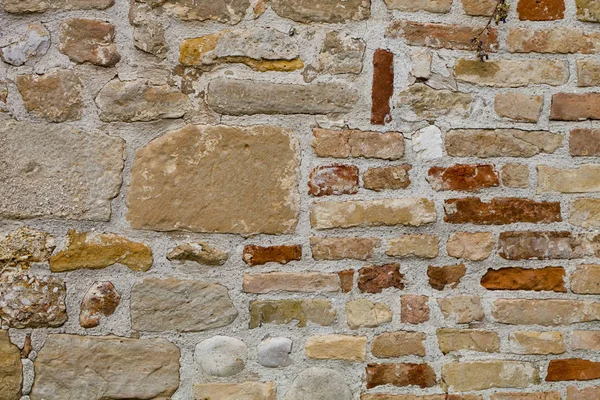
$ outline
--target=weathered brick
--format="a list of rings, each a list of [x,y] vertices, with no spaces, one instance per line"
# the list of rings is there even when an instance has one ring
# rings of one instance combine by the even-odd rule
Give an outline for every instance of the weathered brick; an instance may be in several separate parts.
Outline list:
[[[250,303],[250,320],[249,325],[250,329],[256,328],[269,323],[284,325],[294,321],[298,322],[294,326],[301,327],[306,327],[309,322],[323,326],[330,326],[335,322],[336,312],[332,307],[331,301],[322,299],[307,299],[301,300],[287,299],[281,300],[255,300]]]
[[[9,13],[36,13],[54,10],[90,10],[95,9],[102,10],[110,7],[114,5],[115,0],[56,0],[50,1],[28,0],[4,0],[3,3],[4,10]]]
[[[514,325],[537,325],[548,326],[567,325],[575,323],[587,322],[600,320],[600,303],[595,303],[590,301],[572,300],[544,299],[531,300],[529,299],[497,299],[494,303],[494,308],[492,314],[496,322]]]
[[[442,48],[458,50],[475,50],[477,46],[470,40],[474,37],[478,36],[483,27],[474,27],[461,25],[441,24],[435,24],[396,20],[390,25],[386,31],[385,36],[391,38],[404,38],[409,45],[416,46],[425,46],[435,48]],[[493,28],[483,34],[481,38],[484,44],[484,50],[494,52],[498,50],[498,44],[497,29]]]
[[[312,145],[315,152],[318,157],[323,157],[344,158],[353,157],[376,158],[390,160],[396,160],[403,157],[405,151],[404,138],[402,134],[398,132],[388,132],[384,133],[353,130],[330,130],[315,128],[313,132],[314,137]]]
[[[588,400],[594,398],[598,398],[600,395],[600,386],[593,387],[577,388],[573,386],[567,387],[567,400]]]
[[[244,274],[243,279],[243,291],[247,293],[259,293],[259,294],[284,291],[291,292],[336,292],[340,290],[340,280],[337,274],[333,273],[327,273],[311,272],[303,273],[281,272],[271,272],[259,274]]]
[[[600,156],[600,129],[588,129],[582,128],[580,129],[574,129],[570,131],[570,139],[569,143],[570,147],[570,154],[573,156]]]
[[[436,290],[443,290],[447,286],[452,289],[455,289],[459,284],[462,278],[466,273],[466,267],[463,263],[462,264],[454,265],[439,267],[429,266],[427,270],[427,274],[429,278],[429,285]]]
[[[492,353],[500,351],[500,340],[497,332],[468,329],[459,329],[443,328],[437,330],[437,338],[440,351],[445,354],[465,350]]]
[[[473,100],[472,94],[442,89],[443,90],[437,90],[421,83],[417,83],[410,86],[399,94],[398,99],[398,106],[403,114],[403,118],[410,121],[426,120],[433,121],[442,116],[454,116],[462,118],[467,118],[471,112]]]
[[[386,332],[376,336],[373,340],[371,352],[376,358],[390,358],[406,356],[410,355],[425,356],[426,351],[424,345],[426,337],[425,333],[419,332],[399,331],[397,332]]]
[[[411,12],[421,11],[425,11],[435,13],[447,13],[450,9],[452,4],[452,0],[385,0],[385,3],[389,9]]]
[[[348,301],[345,307],[347,322],[350,329],[357,329],[362,327],[367,328],[373,328],[392,321],[392,313],[391,309],[387,304],[381,303],[375,303],[365,299],[355,299],[357,300]]]
[[[488,290],[524,290],[543,291],[566,292],[566,288],[564,284],[565,270],[561,267],[549,267],[534,269],[529,269],[518,267],[509,267],[495,270],[490,268],[481,279],[481,285]]]
[[[600,378],[600,362],[595,362],[590,360],[573,358],[571,359],[556,359],[550,360],[546,377],[546,381],[550,382],[554,381],[585,380],[592,380]]]
[[[534,52],[537,53],[554,53],[567,54],[572,53],[595,54],[600,44],[600,33],[595,32],[589,33],[585,33],[582,29],[566,27],[556,27],[552,29],[542,30],[538,30],[527,28],[514,28],[509,30],[507,41],[507,47],[509,52],[526,53]]]
[[[429,169],[427,179],[433,189],[437,191],[444,190],[466,191],[473,192],[485,188],[499,186],[499,176],[493,165],[483,164],[474,165],[470,164],[457,164],[446,168],[442,167],[433,167]]]
[[[477,296],[470,296],[463,295],[437,299],[438,304],[445,319],[450,319],[459,324],[470,323],[476,321],[481,321],[484,317],[484,313],[481,302],[481,298]]]
[[[529,95],[520,93],[510,92],[508,93],[500,93],[495,96],[494,106],[496,114],[501,117],[521,122],[537,122],[541,113],[543,105],[543,96]]]
[[[314,22],[339,23],[349,21],[358,21],[366,19],[370,17],[370,12],[371,0],[351,0],[347,1],[337,0],[271,0],[271,8],[280,16],[284,18],[288,18],[297,22],[307,23]]]
[[[577,82],[579,87],[600,86],[600,62],[595,60],[577,60],[576,64],[577,68]]]
[[[488,232],[477,232],[473,233],[467,232],[458,232],[452,234],[447,242],[446,249],[449,256],[457,258],[461,258],[472,261],[481,261],[487,259],[491,254],[495,246],[495,238],[493,234]]]
[[[256,400],[276,400],[276,384],[273,382],[255,382],[234,383],[207,383],[194,385],[194,400],[228,400],[233,399]]]
[[[307,357],[314,359],[327,360],[327,359],[338,360],[343,360],[353,362],[364,362],[366,358],[366,352],[367,338],[363,336],[355,337],[357,336],[331,334],[333,335],[313,336],[307,339],[305,346],[305,352]]]
[[[589,294],[600,295],[600,265],[582,265],[577,267],[570,277],[571,287],[571,291],[578,294]]]
[[[549,223],[562,221],[559,202],[536,201],[522,198],[494,198],[487,202],[483,202],[480,198],[474,197],[469,198],[453,199],[445,200],[444,207],[446,214],[444,218],[445,222],[458,224],[469,223],[483,225],[487,225],[494,224],[498,225],[524,222],[529,223]]]
[[[473,16],[491,16],[498,5],[497,1],[493,0],[461,0],[461,1],[465,14]]]
[[[251,266],[262,265],[271,262],[282,264],[285,264],[291,261],[301,260],[302,256],[302,249],[301,245],[291,245],[269,246],[266,247],[254,245],[248,245],[244,247],[242,258],[245,263]]]
[[[562,146],[563,135],[551,133],[546,131],[529,131],[514,129],[468,129],[464,130],[452,130],[447,133],[445,140],[448,155],[456,157],[478,157],[482,158],[495,157],[531,157],[540,153],[552,154]]]
[[[458,81],[486,86],[497,87],[516,87],[545,84],[554,86],[561,85],[567,82],[569,75],[567,62],[555,60],[497,60],[482,62],[479,60],[463,59],[459,59],[454,68],[454,75]]]
[[[529,167],[524,164],[509,163],[504,165],[501,169],[501,174],[502,182],[503,186],[514,188],[525,188],[529,187]]]
[[[309,186],[308,194],[315,196],[350,194],[354,194],[358,192],[359,182],[359,172],[358,167],[351,165],[346,165],[334,164],[332,165],[320,166],[312,170],[309,177],[308,188]]]
[[[358,287],[361,292],[374,293],[379,293],[384,289],[391,288],[404,289],[404,275],[400,271],[400,264],[384,264],[386,265],[372,266],[367,266],[358,270]]]
[[[406,257],[413,256],[423,258],[436,258],[439,252],[439,239],[437,235],[429,234],[408,234],[395,238],[389,239],[389,246],[386,255],[394,257]]]
[[[445,364],[442,368],[442,385],[446,390],[461,391],[482,390],[492,388],[524,388],[539,383],[539,372],[536,366],[532,363],[524,362],[497,360],[492,360],[488,361],[452,362]]]
[[[60,41],[59,50],[66,55],[73,61],[79,63],[83,63],[88,62],[97,65],[107,67],[111,67],[120,61],[121,57],[114,42],[115,36],[115,29],[114,25],[104,21],[96,20],[75,18],[64,21],[60,27]]]
[[[509,338],[510,352],[517,354],[534,354],[538,355],[561,354],[565,352],[565,345],[564,336],[561,332],[553,331],[546,332],[528,331],[518,331],[510,333]]]
[[[571,333],[570,346],[570,350],[585,350],[600,351],[600,330],[594,330],[592,331],[574,331]]]
[[[593,22],[600,22],[600,5],[597,0],[574,0],[577,8],[577,19],[582,21]]]
[[[600,93],[586,93],[582,94],[560,93],[552,95],[552,100],[550,118],[551,120],[568,121],[577,121],[590,119],[595,120],[600,119]]]
[[[510,392],[508,393],[496,393],[491,395],[490,400],[561,400],[561,392],[546,392],[524,393]]]
[[[409,175],[409,171],[413,168],[408,165],[400,165],[398,166],[376,167],[367,169],[363,175],[363,185],[366,189],[378,191],[387,190],[392,190],[405,189],[410,185],[411,181]]]
[[[588,228],[596,228],[600,227],[600,199],[590,198],[576,198],[571,201],[569,215],[569,222],[573,225]]]
[[[538,165],[538,193],[550,192],[571,193],[581,193],[596,192],[600,191],[600,165],[596,164],[582,164],[579,168],[565,169],[542,165]]]
[[[517,12],[520,20],[539,21],[548,21],[562,19],[564,18],[565,5],[563,0],[519,0],[517,8]]]
[[[342,237],[311,237],[310,242],[312,250],[313,259],[318,260],[339,260],[346,259],[367,260],[373,256],[374,249],[380,247],[382,241],[378,238]]]
[[[595,234],[576,234],[566,231],[547,232],[525,231],[519,232],[503,232],[500,234],[499,247],[499,253],[500,257],[510,260],[545,259],[567,259],[582,258],[587,256],[596,257],[600,256],[600,237]]]
[[[422,388],[432,387],[437,384],[437,378],[435,373],[429,364],[424,363],[420,364],[412,363],[390,364],[376,364],[372,363],[367,365],[366,370],[366,387],[368,389],[383,385],[391,385],[399,387],[414,386],[418,386]]]
[[[348,228],[350,227],[383,226],[400,225],[419,226],[435,222],[436,214],[433,201],[423,198],[404,198],[400,199],[387,199],[364,201],[329,202],[325,201],[313,203],[310,216],[311,224],[315,229]]]
[[[429,298],[427,296],[419,295],[401,295],[401,323],[419,324],[428,321],[430,317],[430,309],[428,305]]]
[[[394,86],[394,54],[384,49],[378,49],[374,51],[373,60],[373,82],[371,100],[372,98],[371,123],[375,125],[384,125],[392,121],[392,116],[390,106],[390,100],[393,94]]]

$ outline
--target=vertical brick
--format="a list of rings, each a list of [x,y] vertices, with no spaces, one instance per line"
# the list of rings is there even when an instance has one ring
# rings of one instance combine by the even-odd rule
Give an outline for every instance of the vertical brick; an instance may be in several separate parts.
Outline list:
[[[392,118],[390,106],[390,100],[393,94],[394,80],[394,54],[384,49],[376,49],[373,58],[373,64],[374,70],[373,75],[372,98],[371,123],[377,125],[383,125],[391,122]]]

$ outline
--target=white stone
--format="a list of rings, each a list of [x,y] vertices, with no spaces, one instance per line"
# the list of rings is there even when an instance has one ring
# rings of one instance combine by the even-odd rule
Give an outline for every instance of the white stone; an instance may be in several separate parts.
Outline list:
[[[258,360],[259,364],[270,368],[285,367],[291,365],[293,362],[290,356],[293,344],[292,340],[284,337],[266,337],[258,346]]]
[[[411,65],[411,75],[417,78],[429,78],[431,74],[432,54],[430,50],[425,48],[417,48],[410,51]]]
[[[220,377],[226,377],[234,375],[240,372],[244,369],[247,358],[248,349],[244,342],[236,338],[224,336],[215,336],[201,342],[196,346],[195,353],[195,361],[205,374]]]
[[[36,56],[43,56],[48,50],[50,46],[50,34],[43,24],[33,24],[28,26],[26,35],[20,40],[0,49],[0,55],[4,62],[16,66],[22,66],[30,59]]]
[[[431,160],[443,157],[443,149],[442,132],[436,125],[431,125],[420,130],[412,136],[412,149],[416,156],[420,160]]]
[[[285,396],[285,400],[352,400],[353,396],[351,391],[343,376],[339,372],[329,369],[314,367],[306,370],[299,374],[288,391]]]

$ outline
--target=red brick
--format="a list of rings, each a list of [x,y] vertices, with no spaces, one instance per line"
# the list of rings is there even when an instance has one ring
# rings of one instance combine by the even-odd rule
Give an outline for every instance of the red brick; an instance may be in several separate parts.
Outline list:
[[[379,266],[369,266],[361,268],[358,272],[358,287],[361,292],[374,293],[379,293],[384,289],[393,287],[400,289],[404,289],[404,275],[400,273],[399,268],[400,268],[399,264],[386,264]]]
[[[393,94],[394,84],[394,64],[393,66],[394,57],[393,53],[383,49],[376,49],[373,58],[373,64],[374,70],[373,74],[371,124],[383,125],[392,121],[390,105],[390,100]]]
[[[391,385],[399,387],[414,386],[418,386],[423,388],[436,386],[437,380],[434,370],[428,364],[404,363],[400,364],[370,364],[366,367],[367,381],[366,385],[367,389],[373,388],[382,385]]]
[[[444,221],[450,223],[471,223],[481,225],[488,225],[493,224],[500,225],[524,222],[531,223],[549,223],[562,221],[559,202],[548,202],[544,201],[538,202],[533,200],[521,198],[497,198],[493,199],[488,202],[483,202],[480,198],[474,197],[454,199],[447,199],[444,206],[446,213]]]
[[[481,285],[489,290],[522,290],[543,291],[566,292],[566,288],[564,284],[565,270],[561,267],[549,267],[537,269],[528,269],[517,267],[511,267],[495,270],[490,268],[481,280]]]
[[[354,194],[358,192],[359,182],[359,168],[353,165],[346,165],[334,164],[326,166],[320,166],[316,168],[310,173],[308,185],[309,189],[308,194],[315,196],[350,194]]]
[[[517,10],[520,20],[541,21],[545,21],[563,19],[565,8],[564,0],[519,0]]]
[[[352,290],[355,270],[353,269],[348,269],[350,270],[346,270],[338,272],[338,274],[340,281],[342,292],[347,293],[351,291]]]
[[[462,263],[457,265],[445,266],[441,267],[429,266],[427,272],[429,279],[429,283],[432,288],[439,290],[443,290],[447,286],[453,289],[457,287],[466,272],[466,266]]]
[[[550,116],[550,120],[573,121],[592,119],[600,119],[600,93],[587,93],[581,94],[557,93],[552,96],[551,114]]]
[[[600,256],[600,235],[581,234],[576,234],[566,231],[539,232],[533,231],[524,231],[522,232],[501,232],[499,240],[499,256],[505,259],[512,260],[542,259],[572,259],[588,257],[596,257]]]
[[[401,323],[419,324],[428,321],[430,317],[430,309],[428,305],[429,298],[427,296],[419,295],[403,295],[401,298]]]
[[[499,186],[499,176],[493,165],[479,164],[481,165],[458,164],[446,168],[442,167],[433,167],[429,169],[427,180],[434,190],[476,191],[483,188]]]
[[[573,129],[570,133],[570,154],[573,156],[600,156],[600,129]]]
[[[253,245],[248,245],[244,247],[243,254],[243,259],[245,263],[251,266],[262,265],[270,262],[274,262],[282,264],[286,264],[287,262],[300,260],[302,257],[302,247],[299,245],[294,245],[272,246],[265,247]]]
[[[550,360],[546,381],[558,381],[581,380],[591,380],[600,378],[600,362],[595,362],[583,359],[553,359],[555,360]]]

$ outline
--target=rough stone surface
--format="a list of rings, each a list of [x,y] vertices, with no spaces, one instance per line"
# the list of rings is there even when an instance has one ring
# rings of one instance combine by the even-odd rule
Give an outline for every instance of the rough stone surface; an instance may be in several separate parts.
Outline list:
[[[430,309],[428,305],[429,298],[427,296],[419,295],[403,295],[401,298],[401,320],[403,323],[418,324],[429,321],[430,316]]]
[[[500,393],[492,394],[490,400],[561,400],[561,392],[548,392],[526,393],[522,393],[510,392],[508,393]]]
[[[47,261],[55,248],[54,238],[47,233],[24,226],[10,232],[0,240],[0,262],[6,266],[15,263],[20,263],[43,262]]]
[[[483,320],[484,316],[484,311],[481,302],[481,298],[476,296],[469,296],[462,295],[438,299],[438,304],[442,313],[445,318],[454,320],[456,323],[461,324],[469,323]]]
[[[577,388],[573,386],[569,386],[567,389],[567,400],[584,400],[592,398],[600,394],[600,387],[593,387]]]
[[[307,357],[315,359],[325,360],[330,359],[339,360],[343,360],[351,362],[364,362],[366,357],[366,352],[367,338],[363,336],[355,336],[332,334],[333,335],[313,336],[306,341],[305,350]]]
[[[576,270],[570,275],[571,289],[574,293],[581,294],[593,294],[595,295],[600,294],[600,265],[588,265],[577,266]]]
[[[416,1],[406,0],[384,0],[388,8],[403,11],[413,12],[420,11],[424,11],[436,13],[445,13],[449,11],[452,4],[452,0],[420,0]]]
[[[600,251],[596,243],[600,240],[596,234],[573,234],[567,231],[541,232],[532,231],[516,232],[509,231],[500,233],[499,248],[499,256],[505,259],[512,260],[543,259],[569,259],[582,258],[588,256],[597,256]]]
[[[35,59],[41,57],[46,54],[50,47],[50,34],[44,25],[40,23],[28,25],[25,35],[19,40],[14,42],[7,46],[0,48],[0,58],[5,62],[14,66],[21,66],[25,64],[31,59]]]
[[[566,83],[569,76],[568,67],[566,63],[562,61],[548,60],[505,60],[491,61],[483,63],[478,60],[459,59],[454,68],[454,73],[457,80],[462,82],[495,87],[517,87],[543,84],[557,86]]]
[[[600,362],[596,362],[584,359],[552,359],[548,366],[548,372],[546,376],[546,381],[559,381],[582,380],[580,381],[599,379],[600,377]]]
[[[577,82],[579,87],[589,87],[598,86],[600,83],[600,62],[593,60],[577,60],[576,67],[577,65]]]
[[[459,157],[478,157],[482,158],[495,157],[531,157],[540,153],[552,154],[562,146],[563,136],[545,131],[528,131],[513,129],[470,129],[466,130],[452,130],[447,133],[446,138],[446,150],[450,156]]]
[[[380,293],[382,290],[390,288],[404,289],[404,275],[400,272],[400,268],[399,264],[384,264],[386,265],[374,266],[367,266],[358,270],[358,287],[361,292],[372,293]]]
[[[574,53],[591,54],[596,53],[600,39],[598,32],[592,31],[588,34],[579,28],[571,27],[554,27],[556,28],[538,30],[527,28],[518,28],[510,29],[506,40],[508,51],[518,53],[550,53],[569,54]]]
[[[445,354],[452,352],[457,352],[463,350],[468,350],[480,352],[494,353],[500,351],[500,341],[498,333],[494,332],[468,329],[461,329],[443,328],[437,330],[437,337],[440,350]]]
[[[299,245],[292,245],[270,246],[265,247],[253,245],[248,245],[244,247],[242,257],[243,261],[250,266],[264,265],[270,262],[273,262],[281,264],[287,264],[288,262],[301,260],[302,256],[302,247]]]
[[[383,303],[375,303],[366,299],[358,299],[346,302],[346,315],[348,326],[352,329],[357,329],[363,327],[376,327],[392,321],[392,312],[389,306]]]
[[[565,347],[564,336],[561,332],[551,331],[547,332],[525,331],[518,331],[511,333],[509,337],[510,349],[512,353],[521,354],[535,354],[539,355],[556,354],[561,354],[565,352]]]
[[[226,377],[238,374],[244,369],[248,353],[248,349],[244,342],[236,338],[225,336],[214,336],[199,343],[195,349],[195,360],[201,369],[203,373],[211,376]]]
[[[520,20],[541,21],[547,21],[563,19],[565,8],[564,0],[519,0],[517,8],[517,12]]]
[[[521,324],[526,325],[536,325],[549,326],[568,325],[574,323],[596,321],[600,319],[600,303],[578,300],[569,300],[549,299],[545,300],[507,299],[499,299],[494,302],[493,316],[496,321],[501,323],[517,325]]]
[[[529,269],[518,267],[509,267],[496,270],[490,268],[481,279],[481,285],[489,290],[527,290],[542,291],[567,292],[564,282],[565,272],[562,267],[548,267],[536,269]]]
[[[573,129],[570,133],[570,139],[569,143],[570,147],[570,154],[573,156],[600,156],[600,129]]]
[[[318,260],[338,260],[347,259],[366,260],[372,257],[375,249],[381,246],[381,240],[377,238],[341,237],[311,237],[310,241],[313,259]]]
[[[444,202],[445,215],[444,221],[449,223],[460,224],[470,223],[478,225],[500,225],[516,223],[549,223],[562,221],[560,206],[558,202],[537,201],[519,198],[494,198],[487,202],[483,202],[480,198],[474,197],[454,199],[449,199]]]
[[[243,279],[243,291],[247,293],[257,293],[261,294],[273,292],[287,291],[288,292],[336,292],[340,290],[340,279],[336,273],[327,273],[311,272],[303,273],[281,272],[271,272],[262,274],[244,274]]]
[[[462,6],[464,11],[467,15],[476,16],[491,16],[497,5],[497,3],[495,0],[461,0]]]
[[[399,331],[397,332],[389,332],[383,333],[375,337],[373,340],[371,351],[373,355],[378,358],[391,358],[412,355],[421,356],[425,356],[426,350],[425,352],[424,341],[426,337],[424,333],[420,332]]]
[[[289,299],[285,300],[258,300],[250,302],[250,328],[256,328],[268,323],[283,325],[295,321],[297,327],[306,327],[308,322],[324,326],[330,326],[335,322],[336,316],[336,311],[332,309],[332,305],[330,301],[321,299],[303,300],[296,300]]]
[[[427,234],[407,234],[397,238],[393,238],[388,241],[389,247],[386,252],[387,255],[395,257],[406,257],[413,256],[423,258],[434,258],[438,256],[439,250],[439,239],[437,235]]]
[[[436,125],[431,125],[418,131],[412,137],[412,149],[418,159],[424,161],[440,158],[443,156],[443,142],[441,130]]]
[[[352,393],[344,377],[340,372],[329,369],[317,367],[312,367],[301,372],[294,380],[290,388],[286,393],[284,399],[289,400],[352,400]]]
[[[401,165],[399,166],[383,167],[369,168],[363,175],[363,186],[367,189],[378,191],[389,190],[398,190],[407,188],[411,183],[409,175],[409,172],[412,167],[408,165]]]
[[[96,65],[108,67],[113,66],[120,61],[121,57],[114,42],[115,36],[115,28],[112,24],[99,20],[81,19],[77,18],[64,21],[61,25],[60,30],[60,42],[59,49],[73,61],[79,63],[89,62]]]
[[[373,84],[371,98],[372,103],[371,114],[371,123],[375,125],[384,125],[392,120],[390,101],[393,95],[394,79],[394,56],[392,52],[384,49],[377,49],[373,56]]]
[[[0,391],[4,400],[19,400],[21,397],[21,387],[23,379],[21,359],[20,352],[17,346],[12,344],[6,330],[0,330]]]
[[[487,259],[491,254],[495,246],[495,238],[493,234],[489,232],[458,232],[451,235],[447,242],[446,249],[449,256],[474,261],[481,261]]]
[[[261,126],[242,128],[219,126],[189,126],[159,137],[137,152],[132,174],[132,181],[128,196],[128,219],[134,228],[164,231],[183,229],[193,231],[249,234],[262,233],[292,233],[297,223],[299,195],[296,190],[298,175],[297,143],[291,136],[291,132],[280,128]],[[229,158],[223,158],[221,151],[228,150]]]
[[[462,264],[454,265],[439,267],[429,266],[427,270],[427,274],[429,278],[429,283],[431,287],[437,290],[443,290],[447,287],[454,290],[459,285],[461,280],[466,275],[466,267],[463,263]]]
[[[400,364],[368,364],[366,369],[367,377],[366,377],[368,389],[383,385],[391,385],[399,387],[416,386],[423,388],[435,386],[437,382],[436,374],[430,365],[424,363],[420,364],[412,363],[404,363]]]
[[[239,400],[276,400],[276,384],[273,382],[245,382],[241,383],[216,383],[198,384],[194,385],[194,400],[230,400],[234,399]]]
[[[577,168],[565,169],[542,165],[538,166],[538,192],[583,193],[600,191],[600,175],[597,174],[600,170],[600,166],[595,164],[584,164]]]
[[[600,22],[600,6],[596,0],[576,0],[575,2],[577,9],[577,19],[582,21],[593,22]]]
[[[333,31],[326,34],[319,56],[319,70],[325,73],[336,74],[345,74],[347,73],[358,74],[362,71],[363,65],[363,59],[366,46],[364,41],[338,31],[338,32]]]
[[[219,266],[225,264],[229,257],[229,254],[225,251],[219,249],[204,242],[193,242],[191,243],[187,243],[177,246],[166,255],[169,260],[186,261],[190,261],[209,266]]]
[[[359,182],[359,171],[357,167],[352,165],[346,165],[334,164],[332,165],[319,166],[311,171],[308,184],[309,189],[308,194],[316,196],[350,194],[354,194],[358,192]]]
[[[200,1],[180,0],[139,0],[142,2],[147,3],[151,6],[162,6],[168,15],[184,21],[215,21],[234,25],[240,22],[251,5],[249,0],[232,0],[213,2],[204,0]]]
[[[445,364],[442,370],[442,378],[443,386],[451,390],[460,391],[480,390],[492,388],[522,388],[539,383],[539,375],[537,367],[532,363],[512,361],[489,360],[489,361],[454,362]]]
[[[267,337],[257,346],[258,360],[260,365],[270,368],[286,367],[293,364],[293,360],[290,355],[292,354],[293,343],[291,339],[283,337]]]
[[[497,114],[501,117],[510,119],[515,121],[526,122],[537,122],[543,107],[543,96],[533,95],[527,95],[520,93],[500,93],[495,96],[494,108]]]
[[[51,2],[35,0],[5,0],[3,3],[4,10],[9,13],[35,13],[49,11],[56,9],[69,10],[91,10],[95,9],[102,10],[106,9],[114,5],[115,0],[56,0]]]
[[[322,157],[331,157],[336,158],[355,157],[374,158],[388,160],[397,160],[404,156],[405,149],[404,138],[402,134],[398,132],[384,132],[386,133],[351,130],[336,130],[314,129],[313,132],[314,138],[312,146],[317,156]]]
[[[457,164],[446,168],[442,167],[433,167],[429,169],[427,179],[434,190],[438,191],[445,190],[466,191],[473,192],[490,187],[499,186],[499,175],[493,165],[483,164],[476,165],[464,164]]]
[[[441,117],[458,117],[465,118],[470,115],[473,100],[472,95],[467,93],[455,92],[448,90],[437,90],[423,84],[418,83],[411,86],[407,89],[399,93],[398,99],[398,106],[404,114],[402,118],[411,121],[424,119],[430,121],[434,121]]]
[[[353,21],[360,21],[370,17],[371,0],[351,0],[347,1],[337,0],[271,0],[271,7],[279,16],[290,19],[297,22],[306,23],[312,22],[339,23]]]
[[[510,163],[505,165],[501,168],[501,172],[502,182],[503,186],[513,188],[525,188],[529,187],[529,169],[527,165],[523,164]]]
[[[552,96],[552,100],[550,120],[567,121],[596,120],[600,119],[600,93],[585,93],[581,94],[561,93],[557,93]]]
[[[81,303],[81,309],[79,317],[79,323],[84,328],[93,328],[100,324],[102,317],[107,317],[113,314],[120,303],[121,297],[117,290],[111,282],[104,281],[94,283],[87,291]]]
[[[600,351],[600,331],[596,330],[591,331],[573,331],[571,335],[570,344],[570,348],[574,350],[587,350]]]

